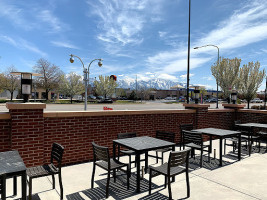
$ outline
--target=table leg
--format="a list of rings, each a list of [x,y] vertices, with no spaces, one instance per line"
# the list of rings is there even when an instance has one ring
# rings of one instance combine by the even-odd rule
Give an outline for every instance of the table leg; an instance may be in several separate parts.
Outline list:
[[[239,134],[238,141],[239,145],[238,146],[238,160],[241,160],[241,134]]]
[[[113,142],[113,158],[116,159],[116,143]]]
[[[137,172],[136,176],[137,174],[136,181],[137,181],[136,184],[136,192],[139,193],[140,193],[140,153],[136,153],[136,158],[137,168]]]
[[[210,146],[209,153],[212,153],[212,135],[210,135]]]
[[[147,173],[148,165],[148,152],[146,152],[145,155],[145,173]]]
[[[252,143],[252,141],[251,143],[252,139],[251,135],[249,135],[248,140],[249,156],[251,155]],[[251,134],[251,133],[250,132],[250,134]]]
[[[218,166],[222,166],[222,142],[223,138],[221,136],[220,138],[220,142],[219,146],[220,144],[219,150],[220,148],[220,153],[219,151],[220,155],[220,165]]]
[[[17,194],[17,176],[13,176],[13,195],[16,196]]]
[[[26,169],[22,174],[21,183],[22,187],[21,185],[22,189],[22,200],[26,200],[27,198],[27,178]]]
[[[172,151],[175,151],[175,146],[176,145],[172,146]],[[175,182],[175,176],[172,177],[172,182]]]

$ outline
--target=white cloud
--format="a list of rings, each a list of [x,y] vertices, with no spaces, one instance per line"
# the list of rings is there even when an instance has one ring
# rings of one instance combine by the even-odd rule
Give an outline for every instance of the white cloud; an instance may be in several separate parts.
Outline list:
[[[93,2],[88,0],[87,2],[91,9],[89,14],[93,13],[98,16],[101,20],[98,26],[102,31],[96,37],[105,44],[109,50],[108,53],[115,54],[121,49],[117,46],[117,51],[111,51],[110,43],[114,48],[114,43],[122,47],[128,45],[138,45],[143,42],[143,38],[141,34],[145,24],[149,19],[149,18],[154,16],[160,12],[160,7],[162,4],[163,0],[133,0],[129,1],[113,0],[114,1],[106,0],[100,0],[97,2]]]
[[[61,47],[75,49],[80,49],[78,47],[74,45],[67,42],[59,41],[51,41],[52,44],[58,47]]]
[[[42,56],[42,57],[46,57],[47,55],[46,53],[42,51],[37,47],[33,44],[22,38],[20,38],[14,39],[8,36],[2,35],[0,35],[0,41],[2,41],[12,45],[13,46],[19,49],[25,49],[38,54]]]
[[[159,33],[159,37],[161,37],[161,38],[166,36],[167,32],[161,31],[157,32]]]
[[[187,74],[182,74],[184,75],[180,75],[181,80],[182,79],[186,79],[187,78]],[[189,77],[192,77],[196,74],[189,74]]]
[[[63,27],[61,26],[65,25],[63,26],[67,26],[61,22],[50,10],[43,10],[39,11],[39,12],[37,16],[40,20],[46,23],[50,26],[51,30],[48,32],[58,32],[62,31]]]
[[[213,77],[209,76],[205,76],[207,77],[202,77],[202,79],[204,79],[208,81],[213,81],[214,80]]]

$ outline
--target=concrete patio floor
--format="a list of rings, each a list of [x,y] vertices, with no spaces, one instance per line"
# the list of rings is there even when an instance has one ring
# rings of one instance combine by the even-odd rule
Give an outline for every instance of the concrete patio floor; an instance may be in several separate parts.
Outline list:
[[[212,153],[210,162],[208,162],[208,157],[204,156],[203,167],[199,169],[199,158],[197,155],[196,159],[190,159],[190,181],[191,195],[189,199],[198,200],[211,199],[222,200],[267,199],[267,191],[266,193],[267,183],[263,177],[267,177],[267,169],[266,165],[267,159],[267,153],[265,153],[266,148],[265,143],[259,154],[257,148],[253,149],[252,155],[248,157],[246,150],[242,148],[242,161],[237,161],[237,152],[234,154],[231,147],[227,147],[227,153],[223,157],[223,167],[219,167],[218,154],[214,160],[214,152]],[[94,188],[92,190],[91,185],[92,162],[63,167],[62,172],[64,192],[64,200],[84,200],[95,199],[93,200],[105,199],[105,187],[107,175],[105,171],[97,167],[96,171]],[[158,176],[152,179],[152,194],[148,196],[148,183],[149,175],[145,173],[144,178],[141,182],[141,193],[135,193],[135,169],[132,163],[132,175],[130,181],[130,189],[127,191],[126,182],[126,175],[122,172],[117,172],[117,181],[115,184],[112,177],[110,184],[110,195],[108,199],[122,199],[133,200],[137,199],[148,200],[161,200],[168,199],[168,188],[164,188],[164,176]],[[52,190],[51,177],[38,178],[33,180],[33,200],[60,200],[59,193],[58,179],[56,175],[56,190]],[[186,199],[186,189],[185,174],[176,176],[176,180],[172,185],[172,191],[173,199]],[[13,190],[12,179],[7,179],[7,195],[9,200],[16,200],[21,199],[21,195],[20,178],[18,178],[18,196],[12,197]],[[218,140],[213,140],[213,147],[219,154],[219,150]],[[149,165],[155,165],[156,159],[149,157]],[[165,163],[168,158],[168,153],[164,153]],[[122,161],[128,162],[128,156],[122,159]],[[175,150],[179,150],[178,146]]]

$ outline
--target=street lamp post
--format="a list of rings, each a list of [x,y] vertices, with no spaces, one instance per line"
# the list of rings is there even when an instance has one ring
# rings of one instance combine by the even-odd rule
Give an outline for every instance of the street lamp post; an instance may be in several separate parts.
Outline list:
[[[211,46],[217,48],[218,52],[217,63],[217,67],[219,64],[219,47],[215,45],[209,44],[207,45],[202,46],[193,48],[195,49],[199,49],[199,48]],[[217,92],[216,109],[217,107],[218,109],[218,77],[216,77]]]
[[[186,95],[187,104],[189,104],[189,84],[190,78],[189,80],[190,72],[190,26],[191,10],[191,0],[189,0],[189,22],[188,26],[189,24],[188,31],[188,51],[187,66],[187,97]]]
[[[89,78],[89,74],[90,74],[89,70],[92,63],[97,60],[99,61],[98,64],[99,67],[103,66],[102,65],[102,59],[95,59],[90,62],[88,66],[88,68],[85,68],[84,64],[80,57],[79,57],[75,55],[71,54],[70,57],[70,62],[73,63],[74,61],[74,57],[78,58],[82,64],[83,68],[84,77],[85,89],[85,101],[84,110],[87,110],[87,93]]]

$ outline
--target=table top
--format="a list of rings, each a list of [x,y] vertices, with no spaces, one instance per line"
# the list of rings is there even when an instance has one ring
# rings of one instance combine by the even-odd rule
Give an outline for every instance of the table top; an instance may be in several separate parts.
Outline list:
[[[114,143],[121,145],[135,151],[148,151],[161,148],[170,147],[175,145],[175,143],[170,142],[155,138],[146,136],[141,136],[143,137],[137,137],[122,139],[113,140]]]
[[[205,128],[201,129],[194,129],[193,131],[199,132],[209,135],[217,136],[221,137],[233,135],[240,134],[240,132],[238,131],[227,130],[223,129],[213,128]]]
[[[255,123],[244,123],[242,124],[236,124],[237,126],[250,127],[266,128],[267,128],[267,124]]]
[[[26,167],[23,161],[18,152],[19,151],[7,151],[5,152],[0,152],[0,173],[12,174],[13,173],[24,171],[26,170]]]

